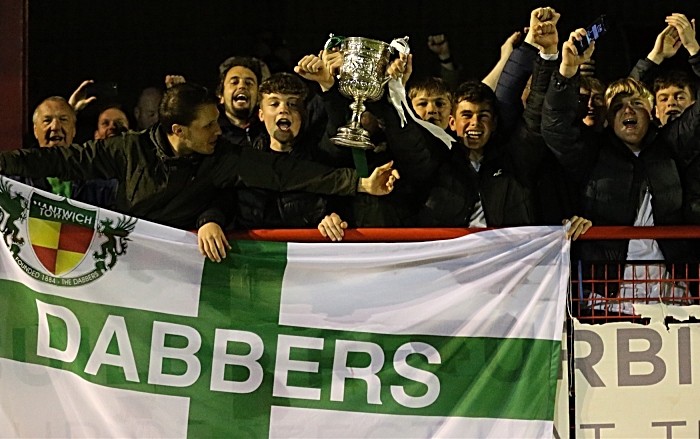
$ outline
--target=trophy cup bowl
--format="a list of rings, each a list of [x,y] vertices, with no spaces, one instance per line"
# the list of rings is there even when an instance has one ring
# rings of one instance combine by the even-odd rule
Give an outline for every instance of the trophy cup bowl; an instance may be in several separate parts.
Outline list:
[[[393,49],[392,45],[380,41],[359,37],[351,37],[344,40],[340,48],[344,56],[338,82],[340,92],[346,97],[354,100],[350,106],[353,112],[352,118],[349,124],[338,129],[338,134],[330,139],[334,144],[363,149],[374,149],[375,145],[370,141],[369,134],[361,125],[360,118],[365,109],[364,101],[375,101],[381,98],[384,92],[384,87],[390,78],[386,74],[390,56]],[[405,46],[408,37],[396,41]]]

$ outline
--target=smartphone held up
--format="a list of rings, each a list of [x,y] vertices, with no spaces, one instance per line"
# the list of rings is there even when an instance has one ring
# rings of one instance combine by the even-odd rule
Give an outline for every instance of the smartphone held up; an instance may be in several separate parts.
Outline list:
[[[608,25],[607,20],[605,15],[601,15],[600,17],[593,22],[590,26],[586,28],[586,36],[580,41],[574,41],[579,55],[583,54],[586,49],[590,46],[591,42],[595,41],[607,33],[608,29]]]

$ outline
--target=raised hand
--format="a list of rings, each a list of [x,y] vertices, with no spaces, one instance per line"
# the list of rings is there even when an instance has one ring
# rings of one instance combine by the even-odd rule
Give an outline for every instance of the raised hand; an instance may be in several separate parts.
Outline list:
[[[344,56],[341,51],[331,50],[333,51],[323,50],[321,56],[322,60],[323,60],[327,70],[333,77],[335,77],[340,74],[340,70],[342,66],[344,60]]]
[[[539,36],[547,45],[551,44],[551,41],[554,36],[550,35],[552,31],[548,25],[547,29],[542,29],[542,24],[548,22],[554,25],[554,31],[556,31],[556,26],[559,21],[560,14],[552,8],[548,7],[544,8],[537,8],[530,12],[530,26],[528,26],[527,34],[525,37],[525,42],[542,49],[542,44],[534,40]],[[559,42],[558,35],[556,35],[557,43]],[[549,36],[546,38],[541,38],[547,35]]]
[[[364,192],[378,196],[386,195],[393,191],[395,179],[396,180],[400,178],[398,171],[392,168],[393,160],[385,165],[375,168],[369,178],[361,178],[358,183],[358,192]]]
[[[80,85],[72,94],[68,100],[69,105],[73,108],[75,112],[78,112],[85,108],[89,104],[98,98],[95,96],[87,96],[86,88],[95,81],[91,80],[84,80]]]
[[[322,51],[318,56],[314,55],[308,55],[303,57],[294,68],[295,72],[305,79],[317,82],[321,87],[323,91],[327,91],[335,84],[335,78],[330,73],[321,57],[322,55]]]
[[[665,19],[666,23],[676,29],[679,39],[682,44],[688,51],[692,57],[700,51],[700,46],[696,38],[695,19],[689,21],[685,15],[678,13],[674,13]]]
[[[675,55],[682,44],[677,29],[670,25],[668,25],[656,38],[654,47],[647,57],[656,64],[660,64],[666,59]]]
[[[432,35],[428,37],[428,46],[430,50],[438,56],[441,61],[451,58],[451,54],[449,44],[444,34],[440,34],[436,35]]]
[[[557,53],[557,48],[559,40],[557,28],[554,20],[543,22],[535,26],[535,29],[533,37],[533,42],[541,47],[542,53],[549,54]],[[560,14],[555,13],[558,17]]]
[[[407,55],[400,53],[398,58],[393,61],[388,67],[386,73],[389,77],[390,76],[395,79],[401,79],[403,85],[405,86],[412,73],[412,63],[413,55],[411,54]]]
[[[523,33],[519,31],[516,31],[510,36],[508,38],[501,47],[501,59],[508,59],[514,50],[516,45],[521,41]]]
[[[530,21],[530,29],[534,28],[539,24],[548,21],[552,21],[556,25],[561,15],[557,13],[554,9],[550,7],[541,7],[535,9],[531,12]]]
[[[574,42],[577,41],[581,41],[587,35],[585,29],[580,28],[571,33],[569,39],[564,44],[562,48],[562,62],[559,70],[561,75],[568,78],[573,77],[581,64],[589,62],[594,51],[595,47],[595,42],[591,42],[590,45],[583,54],[579,55],[578,50]]]
[[[166,88],[170,88],[174,86],[174,85],[181,84],[186,82],[184,76],[178,75],[166,75],[165,80],[165,84]]]

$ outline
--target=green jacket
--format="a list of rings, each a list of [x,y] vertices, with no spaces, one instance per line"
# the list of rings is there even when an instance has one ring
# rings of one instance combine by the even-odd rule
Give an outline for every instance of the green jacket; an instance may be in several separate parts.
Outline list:
[[[35,178],[51,176],[66,180],[115,179],[119,182],[115,206],[116,211],[162,224],[183,229],[195,229],[200,216],[205,215],[218,191],[223,189],[249,186],[279,191],[305,191],[322,194],[355,195],[358,182],[357,172],[350,169],[336,169],[319,164],[233,145],[220,138],[212,155],[193,154],[186,157],[175,157],[165,132],[158,125],[142,133],[125,133],[120,136],[61,148],[43,148],[0,153],[0,174]]]

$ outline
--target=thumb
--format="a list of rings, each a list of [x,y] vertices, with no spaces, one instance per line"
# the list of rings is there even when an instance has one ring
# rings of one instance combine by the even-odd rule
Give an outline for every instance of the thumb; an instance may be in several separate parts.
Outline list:
[[[377,168],[380,172],[385,172],[391,169],[392,165],[393,165],[393,161],[391,161]]]

